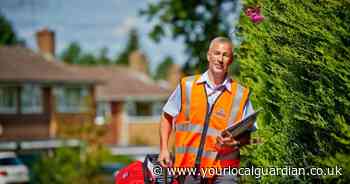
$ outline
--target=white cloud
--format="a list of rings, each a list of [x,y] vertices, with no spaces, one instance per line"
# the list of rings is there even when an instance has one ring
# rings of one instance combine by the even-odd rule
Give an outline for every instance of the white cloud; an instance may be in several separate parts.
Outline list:
[[[136,17],[131,16],[126,18],[125,18],[123,22],[119,25],[115,26],[115,28],[113,30],[113,36],[118,37],[122,37],[126,36],[131,29],[137,26],[138,20]]]

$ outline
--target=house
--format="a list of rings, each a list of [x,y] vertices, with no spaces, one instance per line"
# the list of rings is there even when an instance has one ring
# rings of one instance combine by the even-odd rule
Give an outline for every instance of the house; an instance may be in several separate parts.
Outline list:
[[[129,56],[130,66],[99,66],[89,67],[85,66],[69,65],[55,58],[55,45],[54,32],[45,29],[37,32],[37,41],[40,52],[36,53],[29,49],[20,46],[0,47],[0,141],[50,140],[58,138],[81,138],[76,132],[88,123],[96,123],[107,129],[106,134],[103,139],[106,144],[123,146],[134,145],[159,145],[158,131],[161,109],[171,92],[168,88],[155,83],[148,75],[147,57],[139,51],[134,52]]]
[[[41,145],[45,145],[45,141],[49,141],[61,137],[65,137],[63,130],[64,126],[79,127],[88,122],[93,122],[96,114],[95,85],[100,82],[94,78],[88,76],[84,76],[74,71],[55,59],[52,44],[47,44],[53,41],[53,32],[46,30],[37,33],[37,37],[41,53],[36,53],[29,49],[21,46],[0,46],[0,141],[6,145],[10,141],[41,141]],[[46,142],[49,146],[51,142]]]
[[[97,104],[96,119],[96,123],[106,127],[108,129],[104,138],[104,143],[114,146],[154,146],[159,144],[159,138],[158,134],[161,109],[171,92],[171,85],[161,85],[152,80],[149,74],[147,57],[137,49],[129,55],[129,66],[118,66],[114,65],[108,66],[76,66],[70,65],[70,68],[85,76],[95,77],[98,81],[103,81],[103,83],[96,86],[96,93],[95,95]],[[172,80],[179,80],[176,76],[181,76],[175,71],[176,75],[171,77]]]
[[[98,80],[104,81],[103,84],[97,85],[96,90],[97,112],[97,123],[104,124],[109,128],[105,139],[105,143],[113,145],[155,145],[159,144],[158,132],[161,109],[170,93],[169,89],[162,87],[156,83],[144,72],[144,67],[137,67],[142,69],[142,71],[138,71],[131,67],[113,66],[100,66],[94,67],[72,66],[76,70],[77,70],[84,75],[96,76]]]

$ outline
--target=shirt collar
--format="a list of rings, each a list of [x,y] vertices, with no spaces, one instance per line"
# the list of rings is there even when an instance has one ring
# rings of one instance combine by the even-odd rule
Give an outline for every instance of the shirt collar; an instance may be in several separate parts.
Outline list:
[[[212,87],[213,87],[213,82],[209,80],[208,71],[207,71],[205,72],[204,72],[196,82],[197,84],[202,83],[208,83],[206,84]],[[216,87],[219,88],[220,86],[224,86],[230,93],[231,91],[231,82],[232,78],[227,75],[225,79],[222,84]]]

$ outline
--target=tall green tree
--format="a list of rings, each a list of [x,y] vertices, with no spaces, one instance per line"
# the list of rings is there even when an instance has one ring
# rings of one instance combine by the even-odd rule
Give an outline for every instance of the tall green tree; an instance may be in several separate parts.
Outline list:
[[[13,29],[11,23],[6,19],[7,18],[0,13],[0,45],[12,45],[23,42],[18,39]]]
[[[91,66],[98,65],[107,65],[111,64],[111,60],[108,56],[108,49],[105,47],[101,49],[100,50],[97,56],[91,53],[83,52],[78,42],[73,42],[69,44],[69,45],[62,53],[60,57],[64,62],[69,64],[88,65],[93,65]]]
[[[84,53],[83,55],[82,53],[81,59],[80,57],[79,64],[82,65],[93,66],[98,65],[98,61],[96,57],[97,56],[95,56],[91,53]]]
[[[124,65],[128,65],[129,63],[129,58],[128,58],[131,52],[132,52],[139,49],[139,39],[138,34],[136,29],[131,29],[128,36],[128,40],[125,48],[124,49],[118,56],[115,63],[118,64]]]
[[[261,144],[251,146],[242,151],[245,159],[244,166],[269,167],[296,167],[305,168],[308,172],[311,167],[342,167],[342,175],[334,176],[263,176],[259,178],[245,178],[245,182],[258,183],[349,183],[350,179],[350,92],[350,66],[349,62],[350,52],[350,1],[322,0],[244,0],[244,5],[260,5],[263,13],[266,18],[261,24],[255,24],[241,12],[240,22],[238,26],[239,33],[242,43],[237,54],[236,61],[240,62],[239,80],[254,91],[251,99],[256,106],[264,108],[264,112],[260,117],[257,135],[262,140]],[[198,61],[189,60],[185,65],[189,71],[193,71],[191,61],[198,67],[200,57],[205,57],[201,53],[206,51],[210,39],[214,36],[228,34],[219,25],[226,21],[228,16],[222,16],[223,8],[232,10],[224,5],[235,2],[219,1],[185,1],[165,0],[155,4],[151,4],[142,13],[157,23],[150,35],[157,41],[167,35],[163,27],[168,27],[173,38],[184,37],[189,56]]]
[[[82,50],[78,42],[73,42],[68,45],[68,46],[62,53],[60,57],[63,61],[69,64],[79,64],[81,58],[82,52]]]
[[[178,38],[184,38],[188,58],[184,68],[186,73],[194,73],[196,69],[201,72],[206,69],[206,57],[206,52],[209,46],[210,40],[217,36],[229,36],[233,29],[232,22],[227,18],[233,16],[240,10],[239,1],[235,1],[215,0],[217,1],[207,0],[198,1],[194,0],[161,0],[160,2],[154,3],[150,3],[146,9],[141,11],[141,15],[147,16],[149,20],[154,20],[155,25],[150,33],[150,37],[157,42],[161,40],[163,37],[170,36],[175,39]],[[166,35],[168,31],[170,31],[170,35]]]
[[[157,67],[156,72],[154,78],[154,79],[158,80],[162,79],[165,80],[168,75],[169,70],[170,68],[174,63],[173,58],[169,56],[167,56]]]
[[[260,179],[250,178],[252,182],[257,181],[261,183],[350,183],[350,177],[350,76],[350,1],[323,0],[319,1],[313,0],[306,1],[302,0],[245,0],[245,5],[260,5],[266,20],[259,24],[252,23],[250,19],[242,13],[240,18],[239,29],[243,41],[237,56],[240,62],[240,79],[253,90],[252,100],[256,105],[264,108],[264,114],[260,117],[258,135],[264,143],[248,148],[245,153],[249,161],[244,164],[247,166],[253,165],[260,167],[282,167],[286,166],[306,168],[307,172],[311,167],[341,167],[342,175],[332,176],[264,176]]]
[[[111,60],[108,57],[108,49],[107,47],[103,47],[102,50],[101,48],[97,57],[98,63],[100,65],[107,65],[111,64]]]

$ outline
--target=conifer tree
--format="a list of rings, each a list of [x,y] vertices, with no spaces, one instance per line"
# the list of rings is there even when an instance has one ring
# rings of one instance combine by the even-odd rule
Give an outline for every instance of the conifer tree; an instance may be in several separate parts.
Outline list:
[[[19,40],[11,24],[7,19],[5,16],[4,17],[0,11],[0,45],[10,45],[19,44],[24,44],[24,42],[23,40]]]
[[[163,61],[157,66],[156,71],[154,77],[155,80],[166,80],[166,78],[168,75],[170,67],[174,64],[173,58],[170,56],[166,56],[168,57],[165,57]]]
[[[262,183],[349,183],[350,179],[350,82],[350,1],[322,0],[263,0],[259,1],[251,0],[244,0],[245,6],[253,5],[261,7],[265,20],[258,24],[254,24],[242,11],[239,26],[239,31],[242,42],[238,54],[238,59],[240,63],[240,79],[253,90],[252,100],[255,105],[264,108],[264,114],[260,117],[258,135],[262,139],[262,144],[253,146],[246,150],[245,154],[250,162],[245,163],[246,166],[252,165],[262,167],[282,167],[287,166],[305,168],[307,172],[311,167],[341,167],[342,175],[334,176],[264,176],[259,179],[245,178],[250,181],[257,180]]]
[[[134,51],[139,49],[139,40],[137,32],[137,30],[133,29],[130,32],[128,37],[128,41],[125,48],[119,55],[116,60],[116,64],[127,65],[128,65],[129,61],[128,61],[130,53]]]

